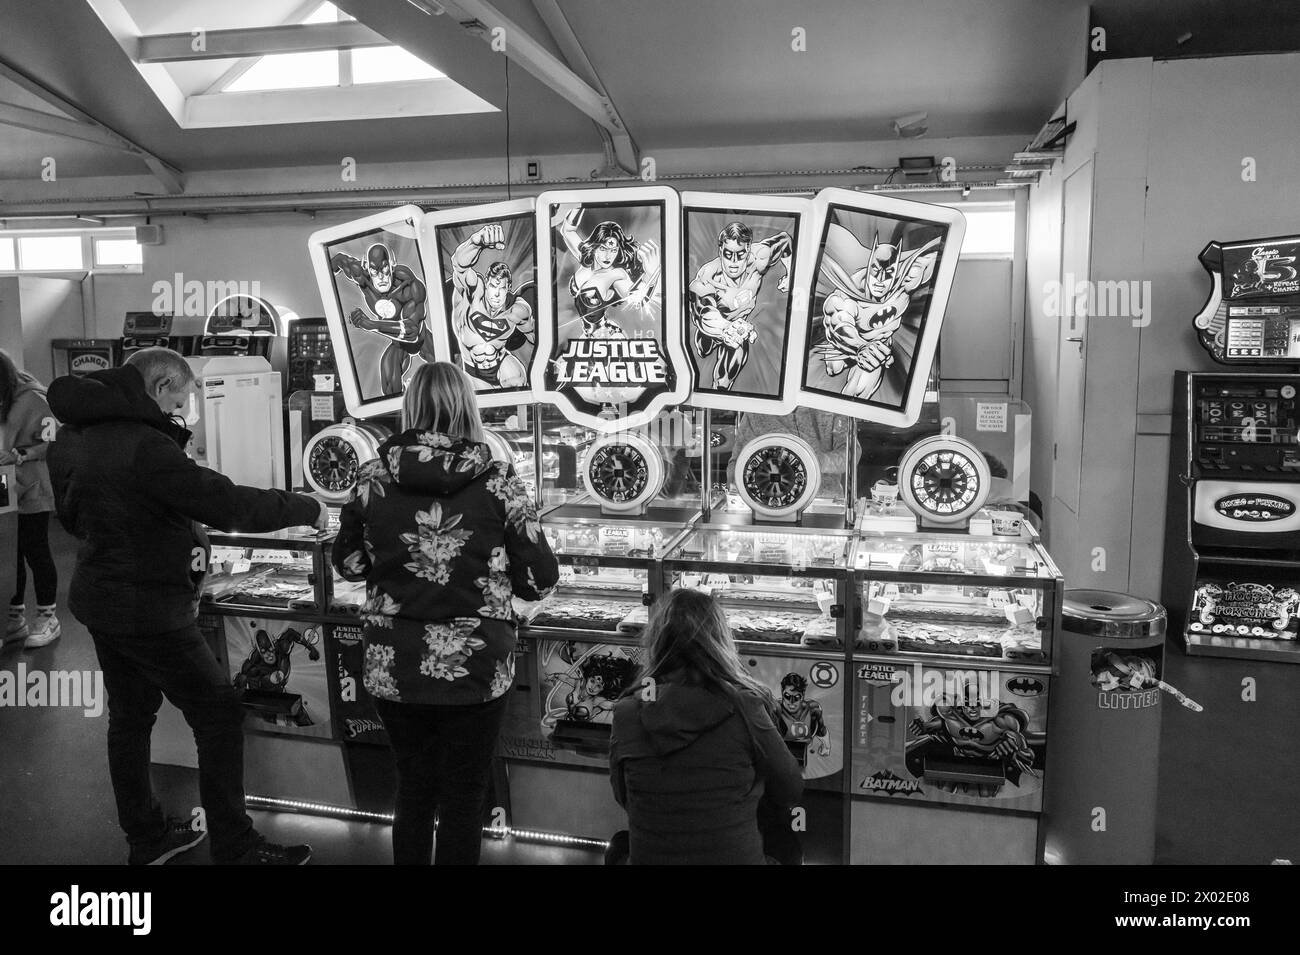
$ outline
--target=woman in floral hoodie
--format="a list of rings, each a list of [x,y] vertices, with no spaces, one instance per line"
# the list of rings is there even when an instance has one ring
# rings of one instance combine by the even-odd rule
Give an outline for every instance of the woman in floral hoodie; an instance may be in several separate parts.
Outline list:
[[[541,600],[558,582],[558,565],[539,522],[532,493],[508,464],[493,461],[483,433],[472,382],[457,366],[441,362],[422,366],[411,380],[403,405],[403,431],[382,444],[379,459],[362,467],[353,496],[343,508],[332,562],[344,578],[367,581],[367,599],[362,609],[366,641],[365,686],[373,696],[397,757],[398,783],[393,840],[396,864],[430,864],[435,811],[438,817],[437,864],[476,864],[479,858],[481,817],[492,755],[512,681],[516,626],[511,596]]]

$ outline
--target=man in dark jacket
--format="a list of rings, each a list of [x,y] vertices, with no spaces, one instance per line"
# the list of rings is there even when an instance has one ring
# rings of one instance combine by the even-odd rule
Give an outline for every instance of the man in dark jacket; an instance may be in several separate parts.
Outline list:
[[[126,832],[132,864],[160,864],[202,840],[182,822],[167,820],[152,791],[149,773],[150,734],[164,695],[181,710],[194,733],[198,753],[200,796],[212,837],[212,856],[218,863],[301,864],[311,855],[307,846],[279,847],[266,842],[255,830],[244,805],[242,706],[230,679],[196,625],[197,604],[209,554],[201,523],[223,530],[266,531],[300,525],[326,526],[326,507],[309,496],[238,486],[222,475],[197,465],[183,453],[190,435],[176,415],[189,405],[195,375],[179,353],[154,347],[134,353],[125,366],[85,376],[57,378],[48,389],[51,411],[64,424],[47,454],[59,519],[81,541],[68,607],[91,633],[105,679],[109,714],[108,743],[110,772],[121,826]]]

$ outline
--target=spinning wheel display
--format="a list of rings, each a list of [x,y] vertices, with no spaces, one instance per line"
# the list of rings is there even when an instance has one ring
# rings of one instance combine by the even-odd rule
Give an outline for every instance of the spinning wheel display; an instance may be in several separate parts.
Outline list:
[[[773,433],[753,439],[742,448],[734,463],[734,479],[741,497],[757,517],[775,520],[793,519],[813,501],[820,484],[820,469],[814,449],[803,439],[789,433]]]
[[[641,511],[661,490],[665,477],[662,457],[658,449],[645,439],[634,434],[601,436],[591,447],[582,473],[584,485],[589,493],[599,501],[604,510],[621,513]]]
[[[912,445],[904,454],[899,464],[899,486],[902,499],[906,505],[921,521],[934,525],[952,525],[966,522],[984,505],[989,493],[991,477],[988,464],[982,452],[967,440],[951,436],[936,435],[925,438]]]
[[[328,426],[312,437],[304,448],[303,463],[304,477],[309,488],[329,504],[340,504],[346,501],[355,485],[359,468],[364,464],[377,458],[380,443],[386,436],[386,430],[378,426],[365,423],[336,423]]]

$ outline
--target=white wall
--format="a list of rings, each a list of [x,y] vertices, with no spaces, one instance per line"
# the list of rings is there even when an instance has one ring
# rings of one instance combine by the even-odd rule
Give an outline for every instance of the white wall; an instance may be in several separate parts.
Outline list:
[[[1173,372],[1178,369],[1209,370],[1218,367],[1198,345],[1190,321],[1207,297],[1210,281],[1195,258],[1207,242],[1300,232],[1300,167],[1296,162],[1300,116],[1300,54],[1280,54],[1156,62],[1144,59],[1104,61],[1069,100],[1070,118],[1080,122],[1063,162],[1031,192],[1027,304],[1027,399],[1035,403],[1035,484],[1039,482],[1051,440],[1071,431],[1071,422],[1046,420],[1046,397],[1052,393],[1057,328],[1036,302],[1059,257],[1059,178],[1090,155],[1095,162],[1091,280],[1150,282],[1151,322],[1138,328],[1129,317],[1089,317],[1086,327],[1086,391],[1082,433],[1082,486],[1078,518],[1061,508],[1052,509],[1048,542],[1071,587],[1102,587],[1159,599]],[[1242,181],[1242,160],[1255,158],[1258,181]],[[1106,570],[1094,570],[1091,555],[1098,545],[1107,549]]]
[[[171,218],[163,221],[164,244],[144,247],[144,264],[141,274],[101,273],[94,275],[95,331],[101,337],[120,337],[125,312],[150,310],[155,299],[154,283],[160,280],[175,284],[177,272],[185,282],[259,282],[262,296],[276,306],[287,306],[303,317],[324,314],[308,254],[307,239],[316,230],[360,216],[360,212],[314,217],[298,214],[222,216],[205,221],[192,218]]]
[[[19,278],[23,348],[22,354],[26,370],[47,385],[52,378],[54,370],[51,344],[54,339],[84,337],[85,329],[81,285],[77,279],[26,275]]]

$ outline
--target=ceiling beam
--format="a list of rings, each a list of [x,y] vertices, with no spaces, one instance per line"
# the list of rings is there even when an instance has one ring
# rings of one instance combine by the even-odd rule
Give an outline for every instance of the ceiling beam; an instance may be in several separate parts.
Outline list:
[[[341,23],[291,24],[258,28],[200,31],[142,36],[138,39],[134,59],[139,63],[162,63],[272,55],[277,54],[363,48],[393,45],[388,39],[361,23],[350,21]]]
[[[160,182],[166,193],[174,195],[182,193],[184,189],[180,171],[146,149],[102,123],[71,102],[5,61],[0,59],[0,76],[6,79],[64,113],[80,126],[90,127],[82,135],[72,136],[67,127],[57,134],[102,144],[137,156]],[[87,139],[87,135],[102,137],[104,141],[97,139]],[[42,131],[57,132],[52,126]],[[27,121],[37,121],[28,115]],[[38,111],[25,110],[24,114]]]
[[[245,57],[240,59],[223,72],[221,76],[201,92],[205,94],[219,93],[245,73],[260,60],[260,57]],[[287,24],[298,23],[310,15],[318,8],[320,0],[305,0],[284,19]]]
[[[620,133],[598,124],[606,145],[609,162],[626,173],[637,174],[640,164],[640,152],[595,69],[568,20],[560,8],[557,0],[532,0],[534,7],[545,23],[549,33],[561,51],[568,65],[587,81],[605,100],[610,111],[622,129]]]
[[[120,141],[111,133],[100,127],[46,112],[0,102],[0,125],[7,126],[74,139],[116,149],[124,149]]]
[[[626,134],[625,127],[609,99],[578,75],[521,27],[484,0],[439,0],[439,5],[458,21],[463,28],[491,46],[499,38],[503,42],[505,55],[612,134]]]

